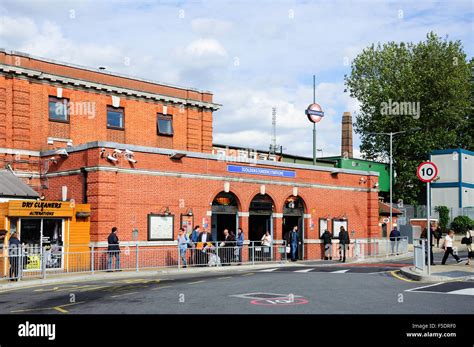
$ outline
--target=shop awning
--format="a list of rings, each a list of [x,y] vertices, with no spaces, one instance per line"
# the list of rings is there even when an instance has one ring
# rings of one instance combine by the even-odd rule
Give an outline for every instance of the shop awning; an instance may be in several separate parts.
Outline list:
[[[11,172],[7,170],[0,170],[0,197],[21,198],[38,198],[40,195],[29,186]]]

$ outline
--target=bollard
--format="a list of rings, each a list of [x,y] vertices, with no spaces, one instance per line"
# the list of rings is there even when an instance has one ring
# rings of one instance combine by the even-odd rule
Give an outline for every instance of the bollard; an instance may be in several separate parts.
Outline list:
[[[94,245],[92,245],[91,248],[91,273],[94,274],[95,268],[95,258],[94,249]]]
[[[136,244],[136,272],[139,272],[139,252],[138,241]]]
[[[46,251],[46,247],[43,247],[42,255],[41,256],[41,261],[42,275],[42,279],[45,279],[46,277],[46,261],[45,257]]]

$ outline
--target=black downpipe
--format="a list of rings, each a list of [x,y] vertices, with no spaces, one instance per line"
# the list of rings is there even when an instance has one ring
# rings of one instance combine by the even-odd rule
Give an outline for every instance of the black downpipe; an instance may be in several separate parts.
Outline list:
[[[88,199],[87,198],[87,180],[88,174],[85,168],[83,167],[80,169],[83,176],[82,177],[82,186],[83,195],[82,193],[83,198],[82,199],[82,203],[86,204]]]

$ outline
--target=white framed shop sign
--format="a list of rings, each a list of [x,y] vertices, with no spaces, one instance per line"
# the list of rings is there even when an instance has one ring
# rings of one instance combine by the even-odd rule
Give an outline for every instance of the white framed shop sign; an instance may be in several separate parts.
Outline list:
[[[148,214],[148,241],[157,241],[174,240],[174,215],[160,214]]]
[[[319,236],[321,237],[325,231],[325,230],[329,230],[329,228],[328,219],[322,218],[320,218],[319,221]]]

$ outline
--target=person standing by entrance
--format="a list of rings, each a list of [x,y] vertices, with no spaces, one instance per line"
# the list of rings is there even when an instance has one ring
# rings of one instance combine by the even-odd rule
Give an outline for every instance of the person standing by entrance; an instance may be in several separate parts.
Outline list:
[[[223,233],[224,235],[224,241],[221,242],[219,246],[222,248],[218,251],[220,251],[220,255],[219,255],[222,261],[222,266],[230,265],[230,260],[232,257],[233,251],[233,247],[235,242],[235,238],[232,233],[229,233],[228,229],[224,229]]]
[[[395,255],[399,255],[399,242],[401,235],[397,228],[398,227],[394,227],[390,234],[391,247],[392,255],[397,254]]]
[[[458,264],[459,263],[463,261],[455,254],[453,252],[454,230],[449,230],[447,235],[446,236],[444,241],[443,248],[445,251],[442,261],[442,265],[445,265],[447,259],[450,254],[454,257]]]
[[[298,226],[294,226],[292,230],[290,231],[289,236],[287,241],[288,241],[290,245],[291,261],[295,262],[297,259],[298,243],[299,239],[298,232]]]
[[[108,260],[107,271],[109,272],[113,271],[112,268],[112,258],[115,257],[115,269],[116,271],[120,271],[120,254],[119,239],[117,235],[117,231],[118,231],[117,227],[113,227],[108,237]]]
[[[20,262],[21,252],[21,244],[17,237],[16,231],[10,237],[8,250],[10,267],[9,275],[10,277],[10,281],[17,281],[20,277],[20,268],[21,260]]]
[[[265,231],[267,232],[262,236],[261,241],[263,248],[263,260],[267,261],[269,258],[271,254],[270,250],[272,245],[272,237],[269,231]]]
[[[239,227],[238,229],[236,247],[237,245],[238,257],[238,265],[241,265],[242,263],[242,251],[244,243],[244,234],[242,228]]]
[[[326,229],[322,235],[321,238],[323,240],[324,250],[324,260],[332,260],[332,234],[330,231]]]
[[[345,262],[346,262],[346,256],[350,242],[349,234],[348,233],[342,225],[340,228],[339,237],[338,235],[340,246],[339,250],[340,254],[340,261]]]
[[[190,235],[191,255],[190,257],[191,261],[190,262],[194,265],[198,264],[197,263],[197,257],[196,246],[198,241],[200,230],[200,226],[198,225],[196,226],[195,226],[191,234]]]
[[[212,235],[204,229],[199,235],[196,249],[197,247],[197,264],[199,264],[199,266],[204,266],[208,263],[208,259],[207,250],[211,248],[212,248]]]
[[[180,228],[178,232],[178,239],[177,237],[179,253],[181,261],[181,266],[184,268],[188,267],[187,266],[186,260],[188,245],[190,241],[184,230],[184,228]]]

